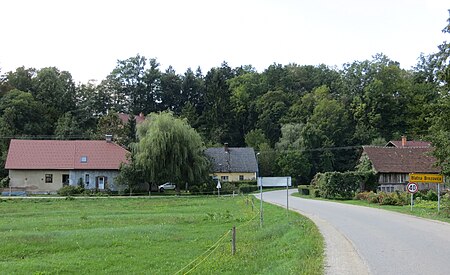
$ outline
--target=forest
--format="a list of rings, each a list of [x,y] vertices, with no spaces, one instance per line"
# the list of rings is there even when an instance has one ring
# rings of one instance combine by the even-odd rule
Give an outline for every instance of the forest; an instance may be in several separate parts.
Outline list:
[[[450,65],[450,45],[442,41],[436,52],[418,56],[416,66],[408,70],[401,68],[399,63],[383,54],[376,54],[369,60],[355,61],[344,64],[339,68],[325,65],[273,64],[260,72],[250,65],[231,68],[226,62],[205,72],[198,68],[179,73],[170,66],[162,71],[157,59],[138,55],[117,62],[109,75],[99,82],[75,83],[70,73],[55,67],[36,69],[23,66],[8,72],[0,72],[0,168],[4,166],[10,138],[47,139],[102,139],[105,134],[114,134],[116,142],[126,146],[135,141],[136,122],[133,115],[170,111],[176,116],[185,119],[202,137],[206,147],[219,146],[226,142],[232,147],[250,146],[260,153],[259,159],[261,176],[291,175],[299,181],[309,181],[316,172],[333,171],[353,170],[361,153],[361,145],[383,145],[388,141],[405,135],[410,139],[432,141],[436,148],[435,155],[445,174],[450,171],[447,167],[450,153]],[[118,113],[130,114],[130,121],[121,128]],[[443,30],[446,35],[450,33],[450,22]],[[0,178],[7,177],[7,171],[0,170]]]

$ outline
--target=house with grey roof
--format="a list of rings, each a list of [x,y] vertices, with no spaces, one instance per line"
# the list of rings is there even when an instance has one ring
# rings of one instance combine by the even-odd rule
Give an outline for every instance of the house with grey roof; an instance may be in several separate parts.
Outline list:
[[[214,179],[218,179],[222,182],[234,182],[248,180],[255,180],[257,175],[258,168],[256,156],[254,149],[249,147],[230,147],[226,143],[224,147],[214,148],[209,148],[205,150],[205,154],[210,160],[212,164],[212,168],[211,175]]]

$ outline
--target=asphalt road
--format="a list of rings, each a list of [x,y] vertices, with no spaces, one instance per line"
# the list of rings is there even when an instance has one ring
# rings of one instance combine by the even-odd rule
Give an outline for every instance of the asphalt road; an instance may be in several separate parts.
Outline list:
[[[450,274],[450,224],[383,210],[332,202],[306,199],[289,196],[289,208],[305,215],[314,221],[323,235],[326,243],[326,265],[325,269],[327,274],[393,274],[397,275],[406,274]],[[263,201],[286,206],[286,191],[263,192]],[[297,190],[290,190],[291,194]]]

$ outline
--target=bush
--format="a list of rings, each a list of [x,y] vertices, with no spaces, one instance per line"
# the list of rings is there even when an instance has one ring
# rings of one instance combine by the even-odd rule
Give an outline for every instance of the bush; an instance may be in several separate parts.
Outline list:
[[[371,172],[327,172],[325,173],[318,173],[314,178],[311,183],[314,186],[318,188],[320,192],[320,196],[325,198],[332,199],[349,199],[353,198],[356,193],[360,190],[372,190],[375,185],[376,181],[375,175]]]
[[[84,189],[85,185],[84,184],[83,178],[80,177],[77,184],[78,184],[78,186]]]
[[[438,196],[437,192],[436,192],[433,190],[429,190],[426,195],[425,198],[426,200],[431,201],[438,201]]]
[[[214,187],[216,187],[215,183],[211,182],[209,182],[197,185],[190,185],[189,188],[190,193],[196,195],[202,195],[211,194],[215,191],[213,190],[218,190]]]
[[[397,193],[384,193],[383,196],[379,197],[379,204],[382,205],[388,205],[401,206],[405,204]]]
[[[299,185],[298,188],[298,192],[302,195],[310,195],[311,193],[311,186],[309,185]]]
[[[244,185],[252,185],[256,186],[257,184],[256,180],[245,180],[241,181],[234,182],[232,183],[239,186]]]
[[[355,197],[356,200],[362,200],[366,201],[370,203],[379,203],[379,196],[376,192],[375,194],[373,191],[368,192],[366,190],[365,192],[361,192],[356,194]]]
[[[313,197],[320,197],[320,190],[318,189],[312,189],[313,191]]]
[[[82,194],[85,191],[84,188],[83,188],[79,186],[75,186],[67,185],[69,186],[65,186],[59,189],[57,192],[60,196],[70,196],[78,194]]]
[[[233,192],[238,193],[238,188],[234,183],[230,182],[222,182],[221,185],[220,193],[223,194],[232,194]],[[217,189],[216,190],[217,192]]]
[[[196,195],[200,194],[200,188],[197,186],[192,186],[189,188],[189,192],[192,194]]]
[[[354,198],[355,200],[359,200],[368,201],[369,194],[372,192],[368,192],[366,191],[364,192],[360,192],[356,194]]]
[[[249,193],[253,192],[258,191],[259,187],[257,185],[247,184],[243,184],[239,186],[239,192],[242,193],[246,194]]]
[[[370,203],[377,203],[381,205],[393,205],[400,206],[405,205],[409,203],[409,200],[408,193],[404,192],[400,192],[398,191],[391,193],[385,193],[383,192],[375,193],[372,191],[368,192],[363,192],[356,194],[355,199],[362,200],[364,200]]]
[[[443,197],[442,195],[442,201],[441,199],[442,205],[443,214],[448,217],[450,217],[450,193],[446,193]]]
[[[9,186],[10,179],[8,175],[7,177],[3,178],[0,182],[0,188],[10,187]]]

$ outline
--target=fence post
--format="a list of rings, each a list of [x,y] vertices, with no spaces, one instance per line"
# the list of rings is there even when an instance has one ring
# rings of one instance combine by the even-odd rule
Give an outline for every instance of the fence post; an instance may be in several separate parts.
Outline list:
[[[233,226],[232,231],[232,236],[231,245],[232,255],[235,255],[236,251],[236,228],[237,227]]]

